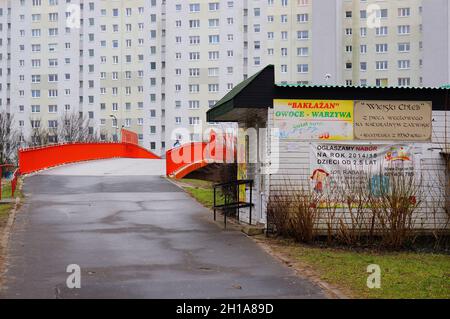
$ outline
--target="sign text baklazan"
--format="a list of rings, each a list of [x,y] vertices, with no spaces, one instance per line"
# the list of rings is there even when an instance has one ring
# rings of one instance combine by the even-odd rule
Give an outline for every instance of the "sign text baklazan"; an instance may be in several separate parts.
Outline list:
[[[350,100],[288,100],[278,99],[274,101],[274,116],[275,127],[279,129],[280,139],[329,140],[353,140],[353,114],[354,102]]]

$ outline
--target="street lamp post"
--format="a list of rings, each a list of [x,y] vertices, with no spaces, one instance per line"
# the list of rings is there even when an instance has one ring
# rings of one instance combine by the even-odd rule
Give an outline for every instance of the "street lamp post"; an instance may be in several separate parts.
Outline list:
[[[118,142],[119,140],[118,125],[118,119],[115,115],[111,114],[110,117],[114,120],[116,121],[115,129],[116,131],[115,138],[115,142]]]

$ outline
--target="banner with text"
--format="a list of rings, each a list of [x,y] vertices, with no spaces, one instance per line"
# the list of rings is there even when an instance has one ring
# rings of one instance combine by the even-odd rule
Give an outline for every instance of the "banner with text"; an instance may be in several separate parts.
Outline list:
[[[327,144],[318,144],[312,143],[310,151],[310,175],[311,189],[320,194],[323,194],[351,187],[357,187],[356,183],[359,181],[366,183],[367,187],[371,187],[372,193],[380,193],[381,189],[389,184],[389,178],[395,174],[397,176],[400,174],[409,177],[414,177],[413,149],[413,145],[349,145]]]
[[[373,140],[430,141],[432,137],[432,102],[412,101],[357,101],[355,104],[355,135],[356,139],[365,140]]]
[[[353,140],[353,134],[354,102],[350,100],[290,100],[278,99],[274,101],[274,117],[275,127],[279,128],[280,132],[280,139],[328,140],[332,141],[349,140]]]

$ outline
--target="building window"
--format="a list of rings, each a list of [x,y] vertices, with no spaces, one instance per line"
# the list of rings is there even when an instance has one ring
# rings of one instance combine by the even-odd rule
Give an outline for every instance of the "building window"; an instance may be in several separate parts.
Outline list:
[[[408,69],[410,69],[410,60],[399,60],[398,63],[398,68],[403,70]]]
[[[387,70],[388,68],[388,61],[376,61],[376,70]]]
[[[398,85],[401,86],[410,86],[411,84],[411,79],[409,78],[399,78],[398,81]]]
[[[194,126],[199,125],[200,123],[200,118],[198,117],[189,117],[189,125]]]
[[[308,73],[309,71],[309,65],[307,64],[298,64],[297,67],[297,72],[300,73]]]

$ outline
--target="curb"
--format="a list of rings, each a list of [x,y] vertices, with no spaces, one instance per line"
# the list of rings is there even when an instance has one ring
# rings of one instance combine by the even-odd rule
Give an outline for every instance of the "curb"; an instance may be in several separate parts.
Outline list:
[[[266,252],[287,266],[295,271],[296,275],[304,279],[308,280],[317,286],[322,289],[326,296],[332,299],[350,299],[350,297],[346,295],[339,289],[320,279],[319,275],[313,270],[312,270],[310,266],[306,265],[301,262],[294,262],[290,259],[284,256],[284,254],[274,250],[270,245],[263,240],[259,238],[253,238],[254,242],[262,249]]]
[[[4,264],[0,266],[0,291],[2,287],[3,277],[7,269],[7,261],[6,263],[7,255],[7,250],[9,242],[11,231],[15,221],[17,212],[20,207],[21,201],[20,197],[16,197],[13,209],[12,208],[8,217],[8,220],[4,228],[4,233],[0,240],[0,256],[3,256],[4,260]],[[23,184],[23,179],[19,186],[21,191]]]
[[[10,235],[11,229],[14,223],[17,211],[21,202],[20,198],[18,196],[15,201],[14,206],[10,212],[9,217],[8,215],[8,220],[4,228],[4,233],[2,237],[0,239],[0,252],[3,253],[6,248],[7,248]]]

